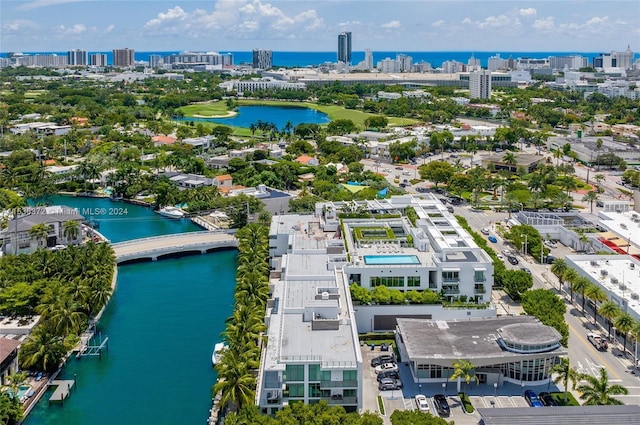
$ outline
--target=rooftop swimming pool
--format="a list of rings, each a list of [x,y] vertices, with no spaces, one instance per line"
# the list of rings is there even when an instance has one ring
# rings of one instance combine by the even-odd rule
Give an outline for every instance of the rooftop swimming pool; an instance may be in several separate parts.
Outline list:
[[[404,265],[421,264],[417,256],[415,255],[366,255],[363,257],[366,265]]]

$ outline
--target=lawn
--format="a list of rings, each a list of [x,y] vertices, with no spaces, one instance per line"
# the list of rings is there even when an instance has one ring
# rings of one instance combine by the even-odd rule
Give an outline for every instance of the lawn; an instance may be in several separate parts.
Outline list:
[[[221,101],[211,102],[194,104],[186,106],[179,108],[180,111],[184,113],[185,116],[192,117],[212,117],[227,116],[229,112],[226,103]]]
[[[564,400],[564,392],[552,392],[551,395],[553,399],[557,401],[560,406],[578,406],[580,405],[571,392],[567,392],[567,402],[565,405]]]

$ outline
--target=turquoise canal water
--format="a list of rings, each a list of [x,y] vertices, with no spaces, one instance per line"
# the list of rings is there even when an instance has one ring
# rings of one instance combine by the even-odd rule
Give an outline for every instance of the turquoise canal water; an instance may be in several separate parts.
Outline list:
[[[25,421],[26,425],[48,425],[205,424],[211,404],[210,388],[216,382],[211,363],[212,350],[224,328],[224,321],[232,312],[235,272],[236,250],[213,253],[119,266],[117,289],[98,326],[101,336],[109,338],[109,348],[101,358],[85,357],[80,361],[72,357],[64,368],[60,379],[77,379],[77,385],[63,405],[48,405],[49,391]],[[147,208],[104,200],[80,198],[59,198],[55,200],[75,208],[128,208],[128,219],[103,216],[99,230],[113,241],[200,229],[187,221],[175,221],[161,217]]]

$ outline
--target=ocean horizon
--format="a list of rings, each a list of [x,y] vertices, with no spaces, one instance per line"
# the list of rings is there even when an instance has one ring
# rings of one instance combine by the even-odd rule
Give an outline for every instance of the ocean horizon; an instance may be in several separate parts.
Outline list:
[[[538,52],[524,51],[399,51],[386,51],[372,52],[374,67],[377,62],[387,58],[394,59],[400,54],[412,57],[413,63],[428,62],[435,68],[440,67],[445,61],[456,61],[466,64],[472,56],[480,61],[481,66],[488,67],[488,58],[498,56],[505,59],[511,58],[515,59],[524,58],[542,59],[551,56],[560,56],[579,55],[588,58],[588,63],[592,64],[594,58],[604,52],[589,52],[561,51],[555,52],[543,51]],[[320,65],[326,63],[334,63],[338,60],[336,52],[330,51],[273,51],[273,67],[304,67]],[[135,60],[139,62],[148,62],[150,55],[158,55],[165,56],[183,53],[184,51],[135,51]],[[231,54],[236,65],[252,62],[252,51],[224,51],[220,50],[219,54]],[[365,51],[353,51],[351,60],[354,65],[364,60]],[[113,56],[112,51],[88,51],[88,54],[107,54],[107,64],[113,64]],[[61,56],[67,56],[66,50],[59,52],[20,52],[25,55],[54,54]],[[7,57],[8,52],[0,52],[0,57]],[[634,53],[634,61],[640,57],[640,53]]]

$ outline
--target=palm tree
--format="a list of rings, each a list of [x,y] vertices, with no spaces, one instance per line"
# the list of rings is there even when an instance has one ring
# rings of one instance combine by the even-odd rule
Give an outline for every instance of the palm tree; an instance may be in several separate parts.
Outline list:
[[[220,398],[216,407],[220,409],[233,405],[234,410],[240,411],[243,406],[252,405],[254,401],[256,384],[256,379],[249,369],[243,355],[227,349],[223,354],[218,364],[216,364],[216,370],[218,373],[219,379],[213,387],[213,391],[212,398],[219,394]]]
[[[584,292],[584,297],[589,298],[593,302],[594,306],[593,312],[594,314],[594,325],[597,324],[598,307],[598,303],[606,300],[607,296],[604,290],[600,286],[595,284],[591,284]],[[584,305],[583,310],[584,312]]]
[[[597,174],[594,176],[594,180],[595,180],[597,185],[597,189],[598,193],[602,193],[604,191],[601,187],[602,181],[603,181],[607,178],[602,174]]]
[[[11,391],[12,397],[15,399],[18,393],[20,386],[26,382],[27,378],[27,372],[15,372],[5,377],[8,382],[8,387]]]
[[[626,345],[628,333],[635,325],[635,321],[630,314],[626,312],[622,312],[621,314],[616,317],[614,321],[614,325],[616,329],[624,334],[623,337],[624,344],[623,347],[626,354],[627,343]]]
[[[603,144],[603,142],[601,138],[599,138],[596,140],[596,144],[597,158],[596,156],[597,162],[597,166],[596,170],[599,171],[600,159],[600,152],[602,148]]]
[[[616,303],[612,301],[606,301],[600,305],[598,312],[601,316],[607,320],[608,328],[608,338],[611,339],[611,326],[613,321],[620,315],[622,311]]]
[[[599,198],[597,192],[593,191],[589,191],[583,196],[582,201],[585,202],[589,202],[590,206],[590,212],[593,213],[593,203],[597,201]]]
[[[572,383],[572,389],[575,389],[577,383],[580,378],[580,374],[574,369],[570,367],[570,362],[569,358],[561,358],[561,362],[553,366],[550,373],[554,373],[558,376],[553,380],[554,384],[562,383],[564,390],[564,401],[566,405],[568,398],[569,384]]]
[[[67,220],[63,225],[63,235],[66,239],[68,245],[72,244],[78,237],[80,233],[80,225],[78,221],[72,220]]]
[[[52,371],[56,370],[59,364],[66,354],[70,347],[66,346],[62,337],[57,335],[45,326],[37,326],[20,348],[20,359],[21,367],[31,369],[31,368],[44,371]]]
[[[512,152],[506,152],[503,156],[502,160],[508,167],[509,171],[512,171],[511,168],[517,164],[517,159],[514,153]]]
[[[582,296],[582,309],[584,314],[585,292],[591,283],[588,278],[581,275],[578,275],[571,283],[571,293],[576,292]],[[573,296],[572,301],[573,303]]]
[[[35,239],[38,243],[38,247],[42,247],[46,246],[46,242],[48,235],[49,231],[47,225],[43,223],[41,223],[33,226],[29,231],[30,236]]]
[[[551,266],[550,271],[555,274],[559,281],[560,288],[558,289],[560,290],[563,284],[564,280],[564,274],[569,268],[566,262],[563,258],[556,258]]]
[[[564,282],[568,282],[570,286],[570,289],[571,303],[573,303],[573,281],[578,278],[579,275],[577,274],[576,270],[572,268],[569,268],[563,273],[562,278]]]
[[[450,380],[457,380],[457,391],[460,392],[461,378],[464,378],[466,385],[470,383],[471,379],[473,379],[478,383],[478,378],[475,373],[476,366],[468,360],[463,360],[459,359],[459,360],[453,363],[454,373],[451,375]]]
[[[577,386],[576,390],[580,392],[580,399],[585,401],[584,405],[623,405],[622,401],[612,397],[612,395],[627,395],[629,391],[627,388],[617,384],[609,385],[608,378],[608,374],[606,368],[602,367],[600,369],[600,376],[596,377],[586,374],[581,375],[581,378],[588,382]]]

